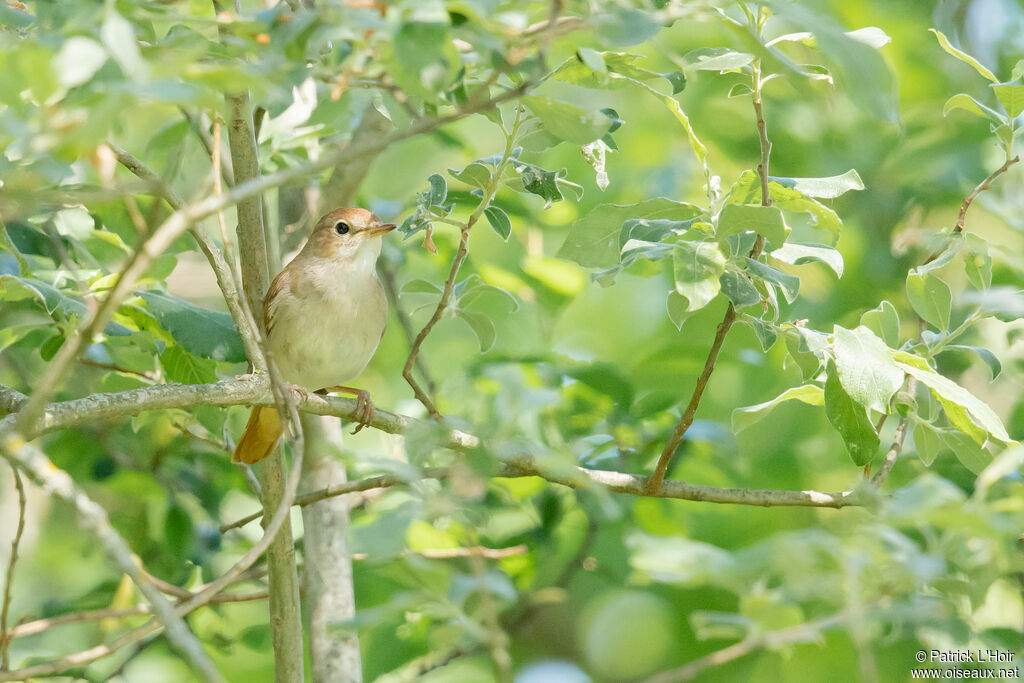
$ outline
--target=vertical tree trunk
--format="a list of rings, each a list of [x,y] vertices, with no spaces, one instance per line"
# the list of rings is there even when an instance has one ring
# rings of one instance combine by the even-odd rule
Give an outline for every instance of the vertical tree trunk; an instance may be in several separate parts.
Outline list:
[[[309,625],[308,629],[311,657],[312,676],[315,683],[361,683],[362,675],[358,636],[345,634],[329,627],[333,623],[351,619],[355,614],[355,599],[352,580],[352,566],[348,540],[348,496],[338,496],[302,507],[304,533],[304,598]],[[310,490],[346,481],[345,466],[333,456],[342,442],[341,422],[337,418],[303,415],[303,429],[306,443],[302,490]]]
[[[270,623],[275,657],[275,680],[279,683],[301,683],[303,679],[303,644],[298,585],[293,538],[290,524],[284,524],[268,549]],[[261,197],[257,195],[237,205],[238,222],[237,235],[245,295],[257,320],[262,321],[262,302],[269,284],[269,273]],[[229,143],[237,184],[259,176],[258,153],[252,123],[252,112],[248,94],[231,94],[226,97],[230,106]],[[283,450],[279,448],[255,467],[261,487],[265,524],[269,521],[283,498],[286,478]]]

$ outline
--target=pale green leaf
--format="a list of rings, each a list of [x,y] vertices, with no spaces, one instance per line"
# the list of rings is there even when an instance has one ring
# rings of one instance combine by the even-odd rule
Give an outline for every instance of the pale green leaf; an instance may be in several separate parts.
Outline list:
[[[791,265],[801,265],[812,262],[821,262],[830,267],[838,277],[842,276],[844,269],[844,261],[839,251],[829,246],[817,244],[804,244],[788,242],[780,248],[770,252],[769,257]]]
[[[855,401],[879,413],[888,413],[890,399],[903,383],[904,373],[895,364],[885,343],[864,325],[851,331],[836,324],[833,331],[833,349],[838,376],[847,394]]]
[[[983,443],[986,432],[1001,441],[1008,442],[1010,438],[999,417],[992,408],[957,383],[939,374],[929,367],[924,359],[902,351],[894,351],[892,356],[898,366],[930,389],[942,405],[951,423],[960,430],[970,435],[979,443]]]
[[[685,65],[697,70],[730,71],[739,69],[751,63],[755,59],[753,55],[736,51],[729,48],[719,47],[708,47],[693,50],[687,53],[683,59]]]
[[[652,198],[636,204],[625,205],[607,204],[598,205],[572,225],[568,235],[557,255],[562,258],[572,260],[585,267],[606,268],[619,263],[619,238],[624,223],[631,219],[667,219],[680,221],[698,217],[703,211],[694,205],[661,198]]]
[[[899,347],[900,333],[900,323],[898,314],[894,306],[888,300],[883,300],[877,307],[862,314],[860,324],[865,326],[882,339],[887,346],[894,348]]]
[[[928,29],[935,34],[941,47],[948,53],[971,66],[981,75],[994,83],[998,83],[999,79],[987,68],[978,61],[977,59],[953,46],[942,32],[932,28]]]
[[[691,312],[706,306],[720,291],[719,279],[724,272],[726,261],[717,244],[710,242],[698,242],[684,241],[675,245],[673,252],[673,267],[675,282],[675,290],[688,301],[687,311]]]
[[[780,177],[770,176],[770,181],[788,188],[792,188],[809,197],[830,199],[838,197],[850,191],[858,191],[866,189],[856,169],[851,169],[840,175],[827,177],[811,178]]]
[[[730,235],[749,230],[758,233],[767,239],[773,245],[780,246],[784,243],[787,233],[781,210],[773,206],[763,206],[759,204],[727,204],[720,213],[716,232],[716,236],[722,239]]]
[[[824,404],[824,392],[822,388],[816,385],[809,384],[788,389],[769,401],[750,406],[734,409],[732,413],[732,430],[737,433],[749,427],[763,419],[773,408],[783,402],[790,400],[797,400],[809,405],[820,406]]]
[[[1000,83],[991,86],[995,92],[997,98],[1006,110],[1011,119],[1016,118],[1024,109],[1024,85],[1012,83]]]
[[[924,320],[940,330],[947,330],[950,320],[952,299],[950,289],[942,279],[930,274],[921,275],[915,270],[908,274],[906,286],[909,301],[916,313]]]

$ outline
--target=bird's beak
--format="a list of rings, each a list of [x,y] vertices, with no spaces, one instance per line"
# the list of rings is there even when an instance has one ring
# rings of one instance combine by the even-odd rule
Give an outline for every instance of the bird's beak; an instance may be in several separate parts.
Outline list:
[[[395,224],[381,224],[376,227],[372,228],[367,231],[370,236],[375,236],[382,235],[393,230],[397,227]]]

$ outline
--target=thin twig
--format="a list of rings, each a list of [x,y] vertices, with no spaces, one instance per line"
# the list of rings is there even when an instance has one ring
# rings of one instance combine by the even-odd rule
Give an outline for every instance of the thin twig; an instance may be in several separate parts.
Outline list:
[[[139,604],[128,608],[107,608],[70,613],[31,621],[20,624],[11,629],[10,635],[11,639],[21,638],[37,634],[56,627],[110,619],[124,619],[136,616],[152,614],[152,608],[146,604]],[[268,598],[268,592],[264,590],[247,593],[225,594],[217,595],[206,604],[215,605],[256,601]]]
[[[174,607],[178,615],[183,616],[208,603],[227,586],[235,582],[265,551],[290,516],[290,509],[293,503],[299,480],[303,452],[300,447],[294,454],[294,468],[287,483],[281,503],[266,526],[263,536],[226,572],[188,599]],[[151,621],[120,636],[111,642],[51,661],[8,672],[0,672],[0,683],[8,681],[18,681],[37,676],[48,676],[81,666],[108,656],[122,648],[148,638],[162,630],[165,626],[158,620]],[[46,459],[44,455],[28,443],[22,447],[33,450],[32,457]],[[50,470],[61,473],[70,482],[65,473],[49,464]]]
[[[650,490],[653,494],[661,487],[673,457],[686,433],[692,424],[704,392],[712,374],[726,336],[737,319],[737,311],[730,301],[723,319],[717,327],[715,337],[688,404],[660,456],[649,482]],[[762,82],[759,62],[755,61],[752,67],[752,80],[753,88],[752,99],[759,141],[760,157],[757,169],[761,187],[761,206],[771,206],[772,202],[769,185],[769,163],[772,144],[768,138],[764,116],[761,91]],[[756,239],[749,257],[756,260],[760,255],[764,247],[763,237],[759,234]]]
[[[142,370],[138,370],[112,363],[107,363],[84,357],[79,359],[80,364],[101,369],[135,375],[151,382],[159,380],[157,376],[154,372]]]
[[[953,232],[958,233],[964,230],[967,211],[980,193],[990,188],[993,181],[1008,170],[1012,165],[1020,161],[1019,155],[1006,161],[1002,166],[994,171],[973,189],[963,200]]]
[[[787,628],[751,636],[737,643],[694,660],[681,667],[661,673],[648,679],[646,683],[669,683],[673,681],[691,680],[703,671],[732,661],[764,648],[776,648],[789,644],[812,641],[820,636],[821,632],[849,621],[854,616],[848,612],[842,612],[831,616]]]
[[[456,277],[468,253],[468,241],[471,230],[490,204],[500,185],[501,176],[512,155],[514,145],[522,120],[523,108],[517,106],[512,130],[506,136],[506,144],[502,157],[489,178],[478,205],[461,228],[459,245],[452,261],[448,276],[445,281],[440,299],[430,319],[414,339],[402,373],[407,382],[413,390],[415,397],[423,404],[431,418],[438,420],[443,419],[433,402],[413,376],[412,372],[422,345],[427,337],[446,311],[454,289]]]
[[[83,492],[65,471],[57,468],[41,450],[25,440],[15,430],[3,429],[0,433],[0,453],[14,465],[18,467],[46,492],[72,505],[80,523],[94,534],[104,550],[123,572],[129,576],[152,606],[157,617],[153,622],[159,628],[166,628],[169,641],[191,664],[204,680],[215,681],[223,680],[197,639],[168,600],[141,571],[141,563],[130,547],[111,525],[106,511]],[[10,679],[6,673],[0,673],[0,680],[16,680],[39,674],[22,674]],[[2,421],[17,419],[17,415],[11,415]]]
[[[5,578],[2,611],[0,615],[0,671],[7,671],[10,666],[9,647],[12,636],[8,630],[8,620],[11,601],[14,571],[17,562],[19,547],[24,530],[26,514],[26,496],[23,482],[17,469],[11,462],[11,469],[18,497],[19,512],[16,530],[12,542],[10,555]]]
[[[379,259],[376,266],[389,301],[405,337],[411,349],[416,336],[410,316],[401,302],[394,272],[390,264],[383,259]],[[436,398],[437,384],[429,372],[421,353],[416,355],[415,366],[426,387],[426,392],[433,402]]]

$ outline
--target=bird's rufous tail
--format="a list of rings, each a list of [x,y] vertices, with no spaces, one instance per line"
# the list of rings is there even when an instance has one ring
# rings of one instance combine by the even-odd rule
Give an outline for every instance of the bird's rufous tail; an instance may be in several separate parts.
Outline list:
[[[278,413],[274,407],[256,406],[252,411],[244,433],[237,445],[232,457],[232,463],[253,464],[262,460],[269,455],[283,432],[283,426]]]

